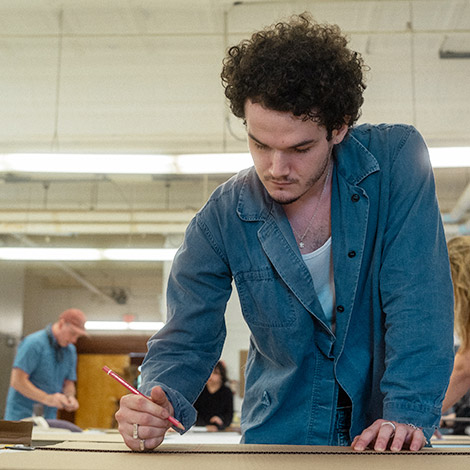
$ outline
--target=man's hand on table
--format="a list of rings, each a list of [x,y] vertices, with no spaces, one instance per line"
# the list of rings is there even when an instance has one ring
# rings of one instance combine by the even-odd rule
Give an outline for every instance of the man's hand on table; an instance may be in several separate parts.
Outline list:
[[[415,425],[401,423],[380,419],[375,421],[372,425],[367,428],[359,435],[354,438],[351,446],[353,450],[360,451],[370,449],[378,451],[384,451],[387,449],[396,452],[403,450],[418,451],[422,449],[426,443],[426,439],[421,429],[414,426]]]

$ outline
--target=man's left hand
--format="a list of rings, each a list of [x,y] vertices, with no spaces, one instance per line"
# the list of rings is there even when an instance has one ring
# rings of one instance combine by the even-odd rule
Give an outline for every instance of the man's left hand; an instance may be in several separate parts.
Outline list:
[[[351,447],[356,451],[362,451],[368,448],[377,451],[384,451],[387,449],[396,452],[403,450],[418,451],[422,449],[426,443],[426,439],[421,429],[412,425],[393,421],[389,421],[382,419],[378,419],[372,425],[367,428],[359,435],[354,438]]]

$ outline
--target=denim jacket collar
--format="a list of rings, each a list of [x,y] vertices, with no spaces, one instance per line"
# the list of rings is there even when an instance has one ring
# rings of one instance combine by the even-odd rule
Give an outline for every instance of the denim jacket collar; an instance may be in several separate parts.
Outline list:
[[[361,142],[358,138],[363,138],[367,139],[368,134],[367,129],[363,129],[364,125],[358,128],[350,130],[343,142],[335,147],[336,157],[337,172],[341,175],[352,185],[359,185],[367,176],[381,169],[375,157]]]

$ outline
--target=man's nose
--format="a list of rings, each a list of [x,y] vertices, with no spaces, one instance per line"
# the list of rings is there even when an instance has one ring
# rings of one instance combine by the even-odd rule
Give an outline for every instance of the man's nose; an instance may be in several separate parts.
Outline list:
[[[271,160],[270,171],[272,178],[280,178],[288,176],[289,172],[289,166],[286,160],[285,155],[282,151],[276,150],[272,152]]]

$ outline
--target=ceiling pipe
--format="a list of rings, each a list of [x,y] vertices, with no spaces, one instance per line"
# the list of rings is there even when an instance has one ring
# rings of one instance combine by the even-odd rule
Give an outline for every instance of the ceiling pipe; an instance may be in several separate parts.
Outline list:
[[[50,262],[69,275],[87,289],[98,296],[104,300],[108,301],[117,302],[114,298],[106,294],[99,289],[75,271],[65,264],[60,262]],[[12,234],[15,238],[26,245],[30,247],[35,247],[38,246],[27,237],[17,234]]]

